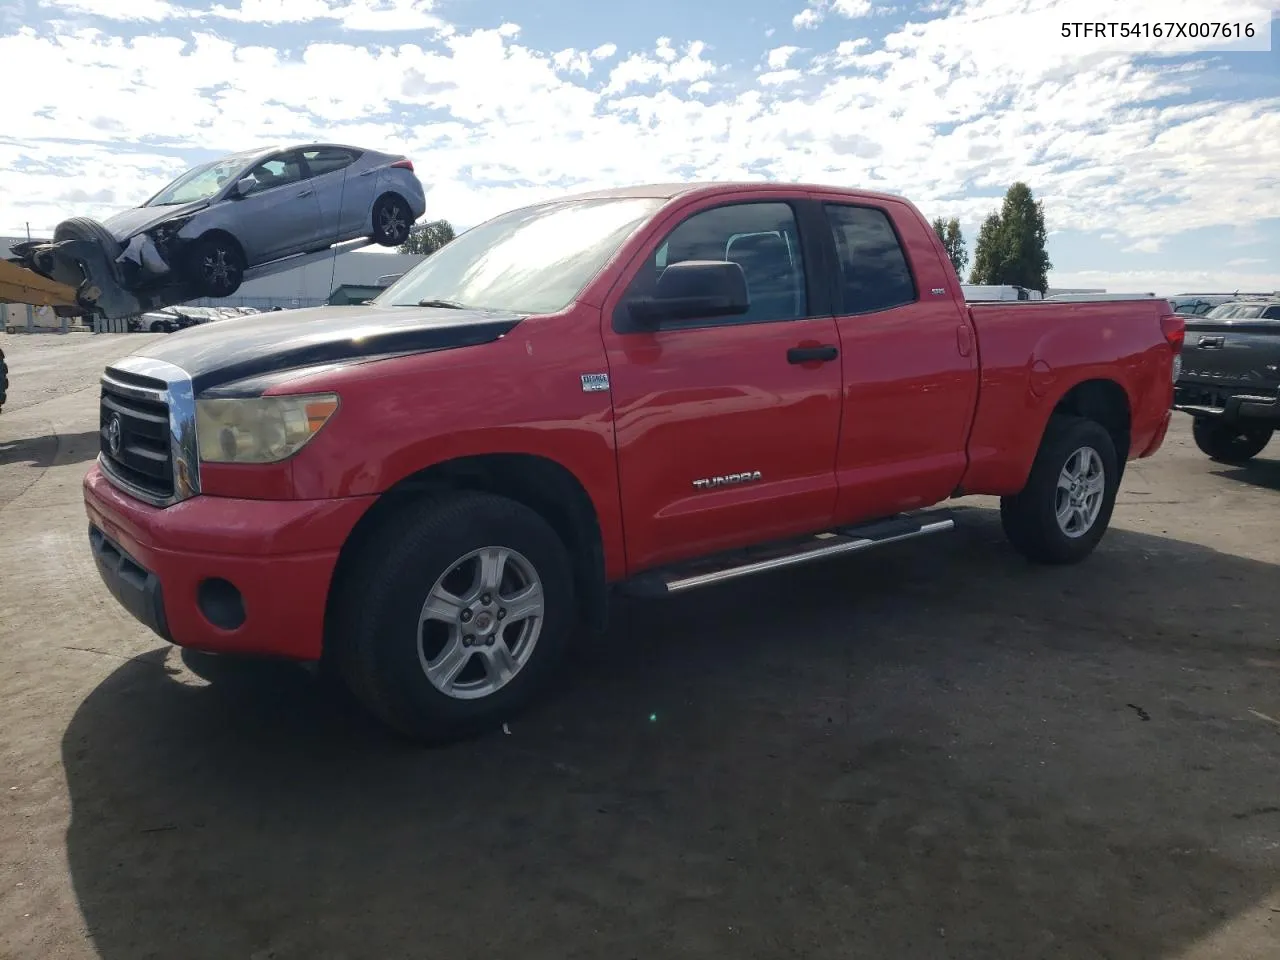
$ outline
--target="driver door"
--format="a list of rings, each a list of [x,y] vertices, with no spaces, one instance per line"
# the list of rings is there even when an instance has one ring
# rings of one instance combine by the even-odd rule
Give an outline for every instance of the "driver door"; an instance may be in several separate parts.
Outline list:
[[[753,194],[704,200],[680,212],[605,301],[602,332],[608,360],[628,564],[631,572],[746,545],[825,529],[833,516],[837,490],[834,470],[841,412],[841,367],[827,289],[811,277],[816,246],[803,237],[798,212],[806,202],[784,193]],[[685,260],[731,260],[743,267],[751,305],[746,315],[665,322],[655,328],[638,328],[630,318],[628,300],[649,296],[666,265]]]

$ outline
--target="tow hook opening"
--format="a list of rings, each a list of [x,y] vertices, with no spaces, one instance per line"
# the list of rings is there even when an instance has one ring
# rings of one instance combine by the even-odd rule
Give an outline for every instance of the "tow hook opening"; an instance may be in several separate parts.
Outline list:
[[[197,589],[197,605],[202,615],[212,625],[222,630],[232,631],[237,629],[245,623],[246,615],[242,594],[234,584],[223,578],[214,577],[202,580]]]

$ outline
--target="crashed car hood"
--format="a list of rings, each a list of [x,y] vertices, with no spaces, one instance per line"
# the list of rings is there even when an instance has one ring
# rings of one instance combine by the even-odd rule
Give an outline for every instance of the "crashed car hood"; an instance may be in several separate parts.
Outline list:
[[[196,394],[211,388],[306,368],[397,354],[433,351],[487,343],[499,339],[523,320],[523,315],[493,311],[359,305],[280,311],[216,321],[189,328],[148,345],[133,355],[164,361],[180,367],[191,376]]]
[[[119,242],[124,243],[133,236],[175,217],[187,215],[203,209],[209,205],[208,201],[200,201],[189,204],[151,207],[140,207],[120,212],[103,221],[103,225]]]

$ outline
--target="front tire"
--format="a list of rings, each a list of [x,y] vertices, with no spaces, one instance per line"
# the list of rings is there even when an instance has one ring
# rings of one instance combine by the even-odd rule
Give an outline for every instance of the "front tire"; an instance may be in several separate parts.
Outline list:
[[[1056,416],[1052,417],[1022,492],[1001,500],[1001,520],[1006,535],[1015,548],[1033,562],[1060,565],[1080,562],[1093,551],[1109,525],[1121,474],[1112,436],[1098,423],[1084,418]]]
[[[387,194],[380,198],[374,206],[372,224],[372,238],[377,244],[387,247],[398,247],[409,239],[413,218],[407,202],[396,194]]]
[[[486,731],[517,715],[544,688],[564,654],[578,618],[569,552],[550,525],[538,514],[519,503],[491,494],[464,493],[403,508],[382,519],[363,539],[339,583],[332,635],[335,663],[354,695],[388,726],[413,739],[434,744]]]
[[[1198,448],[1213,460],[1228,464],[1244,464],[1259,454],[1269,443],[1273,434],[1273,428],[1224,423],[1216,419],[1197,417],[1193,423],[1193,438]]]
[[[213,235],[200,238],[189,247],[186,256],[188,279],[202,297],[223,298],[233,295],[241,286],[247,265],[243,251],[234,240],[226,236]]]

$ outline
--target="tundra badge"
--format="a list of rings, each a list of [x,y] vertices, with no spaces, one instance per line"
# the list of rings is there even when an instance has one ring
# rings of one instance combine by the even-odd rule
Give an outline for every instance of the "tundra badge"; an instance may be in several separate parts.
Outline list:
[[[700,490],[706,490],[728,485],[734,485],[761,480],[762,476],[761,472],[757,470],[694,480],[693,484],[694,488]]]
[[[591,392],[608,391],[610,388],[609,375],[606,373],[597,373],[593,374],[581,374],[581,381],[583,392]]]

